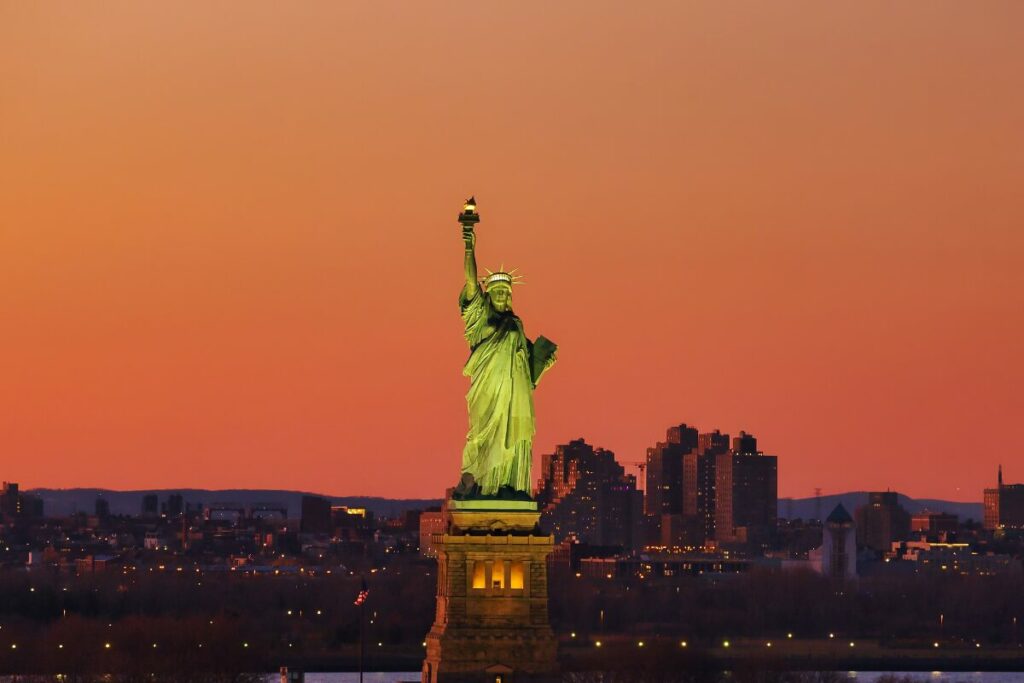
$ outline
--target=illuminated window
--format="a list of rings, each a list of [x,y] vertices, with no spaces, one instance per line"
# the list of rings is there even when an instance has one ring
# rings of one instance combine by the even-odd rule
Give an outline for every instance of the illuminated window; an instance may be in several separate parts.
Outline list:
[[[486,579],[485,575],[486,569],[486,564],[482,561],[477,561],[473,563],[472,586],[473,589],[486,589]]]
[[[520,590],[524,588],[524,563],[521,561],[512,561],[510,569],[510,574],[509,587],[514,590]]]
[[[505,586],[505,563],[503,562],[492,567],[491,580],[491,589],[503,589]]]

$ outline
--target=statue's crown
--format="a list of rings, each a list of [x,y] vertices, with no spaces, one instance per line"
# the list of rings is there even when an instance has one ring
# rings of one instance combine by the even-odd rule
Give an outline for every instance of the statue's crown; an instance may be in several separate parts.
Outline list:
[[[521,276],[515,274],[517,269],[505,272],[503,266],[497,271],[493,272],[488,269],[488,275],[483,281],[484,288],[489,289],[493,284],[505,285],[511,288],[513,285],[522,284],[521,280]]]

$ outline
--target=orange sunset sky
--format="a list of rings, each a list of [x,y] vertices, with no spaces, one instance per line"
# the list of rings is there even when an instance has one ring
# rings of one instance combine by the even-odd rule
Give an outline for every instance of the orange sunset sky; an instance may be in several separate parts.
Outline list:
[[[1002,461],[1008,481],[1024,481],[1020,427],[1024,401],[1024,2],[318,3],[29,3],[0,1],[0,476],[28,487],[273,487],[343,494],[438,497],[457,477],[467,422],[461,366],[467,355],[456,302],[462,279],[462,245],[456,215],[465,196],[476,193],[483,218],[477,243],[481,266],[518,265],[527,280],[513,300],[530,336],[542,334],[560,343],[559,362],[538,389],[535,458],[578,436],[636,462],[673,422],[756,434],[763,450],[780,456],[779,496],[890,488],[914,495],[978,501]]]

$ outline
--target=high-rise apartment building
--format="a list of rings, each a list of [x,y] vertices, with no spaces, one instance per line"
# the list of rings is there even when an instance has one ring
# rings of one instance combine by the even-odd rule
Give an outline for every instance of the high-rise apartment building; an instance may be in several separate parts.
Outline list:
[[[154,518],[158,516],[158,495],[153,493],[143,495],[141,513],[143,518]]]
[[[0,492],[0,515],[11,518],[20,516],[21,512],[21,496],[19,490],[19,484],[11,482],[3,482],[2,489]]]
[[[667,441],[648,450],[645,513],[657,516],[660,525],[660,544],[667,546],[700,546],[710,541],[764,545],[774,536],[777,522],[777,458],[758,452],[756,437],[745,432],[733,439],[718,430],[701,434],[685,424],[669,429]]]
[[[437,536],[444,533],[446,525],[445,520],[446,515],[443,511],[434,509],[422,512],[419,517],[419,547],[420,555],[424,557],[437,558],[437,548],[434,541]]]
[[[740,543],[765,547],[775,535],[777,523],[777,457],[757,452],[755,438],[742,432],[733,442],[734,449],[728,452],[715,455],[715,488],[717,499],[714,508],[714,538],[719,543]]]
[[[644,514],[655,516],[683,514],[684,464],[684,456],[697,448],[698,436],[698,429],[682,424],[667,429],[666,442],[660,442],[647,450],[646,472],[646,487],[644,503]]]
[[[301,501],[300,533],[331,534],[333,529],[331,500],[318,496],[304,495]]]
[[[169,495],[167,499],[161,506],[161,514],[166,517],[171,518],[176,518],[181,516],[184,511],[184,500],[181,494],[175,493]]]
[[[687,502],[687,508],[694,511],[695,517],[687,516],[688,542],[693,545],[699,545],[711,540],[716,540],[716,532],[717,510],[719,498],[717,469],[720,456],[729,454],[729,435],[716,430],[711,432],[699,434],[697,449],[689,458],[685,468],[690,475],[686,477],[684,498]]]
[[[18,483],[4,482],[0,491],[0,518],[14,519],[19,518],[43,518],[43,500],[39,496],[21,492]]]
[[[574,536],[579,542],[602,546],[619,546],[629,551],[641,544],[643,517],[643,493],[636,488],[635,476],[625,474],[623,467],[615,461],[613,452],[591,446],[581,438],[556,447],[555,453],[542,456],[542,475],[538,485],[537,499],[542,511],[541,524],[554,535],[557,543]]]
[[[911,516],[899,503],[897,492],[869,492],[867,504],[858,507],[855,512],[858,544],[877,552],[885,552],[891,549],[892,542],[906,540],[910,532]]]
[[[984,527],[989,530],[1006,529],[1024,529],[1024,484],[1004,484],[1001,465],[1000,464],[997,477],[997,488],[984,489]]]

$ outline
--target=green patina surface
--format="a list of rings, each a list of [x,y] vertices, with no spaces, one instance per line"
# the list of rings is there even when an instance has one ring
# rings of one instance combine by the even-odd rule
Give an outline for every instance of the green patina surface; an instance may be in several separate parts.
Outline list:
[[[537,503],[533,501],[521,500],[508,500],[477,498],[478,499],[456,500],[449,500],[449,509],[460,510],[489,511],[536,511],[538,507]]]
[[[522,322],[511,308],[513,274],[501,272],[493,273],[482,283],[478,280],[475,256],[475,235],[472,225],[463,224],[463,237],[465,244],[465,284],[459,298],[464,334],[471,352],[462,373],[471,379],[467,400],[469,427],[463,452],[460,482],[454,497],[464,500],[486,498],[485,503],[493,505],[496,501],[529,502],[531,489],[532,440],[536,431],[533,392],[542,376],[555,363],[557,346],[542,336],[534,342],[526,337]]]

